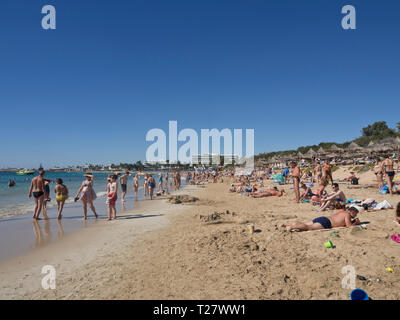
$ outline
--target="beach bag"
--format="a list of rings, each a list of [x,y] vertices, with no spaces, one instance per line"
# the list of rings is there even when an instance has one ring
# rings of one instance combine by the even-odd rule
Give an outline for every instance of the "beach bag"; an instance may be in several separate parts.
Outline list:
[[[389,189],[387,185],[384,186],[379,188],[379,193],[382,194],[387,194],[389,191]]]

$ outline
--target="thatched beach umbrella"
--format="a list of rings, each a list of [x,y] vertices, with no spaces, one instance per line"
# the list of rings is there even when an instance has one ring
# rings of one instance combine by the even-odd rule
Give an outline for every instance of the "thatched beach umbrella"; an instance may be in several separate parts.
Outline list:
[[[341,148],[334,144],[329,148],[330,151],[337,152],[342,152],[345,150]]]
[[[350,150],[354,151],[358,150],[362,150],[363,148],[359,146],[359,145],[354,142],[350,142],[352,143],[347,147],[347,150]]]
[[[324,155],[328,152],[326,150],[321,147],[320,147],[317,152],[319,156],[320,155]]]

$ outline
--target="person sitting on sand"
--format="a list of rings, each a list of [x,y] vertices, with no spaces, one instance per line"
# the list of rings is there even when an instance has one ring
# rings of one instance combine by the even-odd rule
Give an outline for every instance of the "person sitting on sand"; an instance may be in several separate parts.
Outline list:
[[[300,188],[304,191],[300,198],[300,200],[307,199],[307,200],[311,200],[313,196],[316,196],[312,191],[310,187],[303,183],[302,182]]]
[[[314,192],[314,196],[312,197],[312,201],[318,203],[319,203],[324,196],[326,196],[326,192],[325,189],[329,182],[327,178],[328,177],[322,177],[320,181],[320,183],[317,190]]]
[[[395,221],[400,225],[400,201],[397,205],[395,216],[396,221],[395,219]]]
[[[358,209],[354,207],[351,207],[343,211],[338,212],[334,214],[329,217],[319,217],[311,221],[303,223],[298,221],[282,225],[289,231],[297,230],[302,231],[308,231],[315,230],[328,229],[342,227],[349,227],[360,224],[360,220],[356,217],[358,213]]]
[[[344,206],[346,202],[346,197],[343,192],[344,191],[339,190],[339,186],[336,182],[332,185],[333,193],[329,195],[325,198],[321,199],[321,207],[317,210],[320,211],[324,211],[329,205],[333,205],[335,208],[339,208]]]

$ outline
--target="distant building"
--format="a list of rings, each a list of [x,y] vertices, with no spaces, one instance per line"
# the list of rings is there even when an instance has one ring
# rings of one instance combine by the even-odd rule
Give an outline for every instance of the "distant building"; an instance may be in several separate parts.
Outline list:
[[[215,165],[219,165],[222,164],[221,161],[221,157],[223,157],[223,160],[224,164],[228,164],[237,163],[239,162],[239,157],[238,155],[230,154],[226,154],[222,155],[218,154],[204,154],[200,155],[196,155],[192,156],[192,159],[191,164]]]

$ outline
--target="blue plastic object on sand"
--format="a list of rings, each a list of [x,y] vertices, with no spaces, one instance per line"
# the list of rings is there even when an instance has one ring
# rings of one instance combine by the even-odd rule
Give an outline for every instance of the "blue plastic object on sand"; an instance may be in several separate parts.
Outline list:
[[[353,290],[352,291],[350,295],[351,300],[369,300],[369,298],[367,294],[364,290],[357,288]]]

